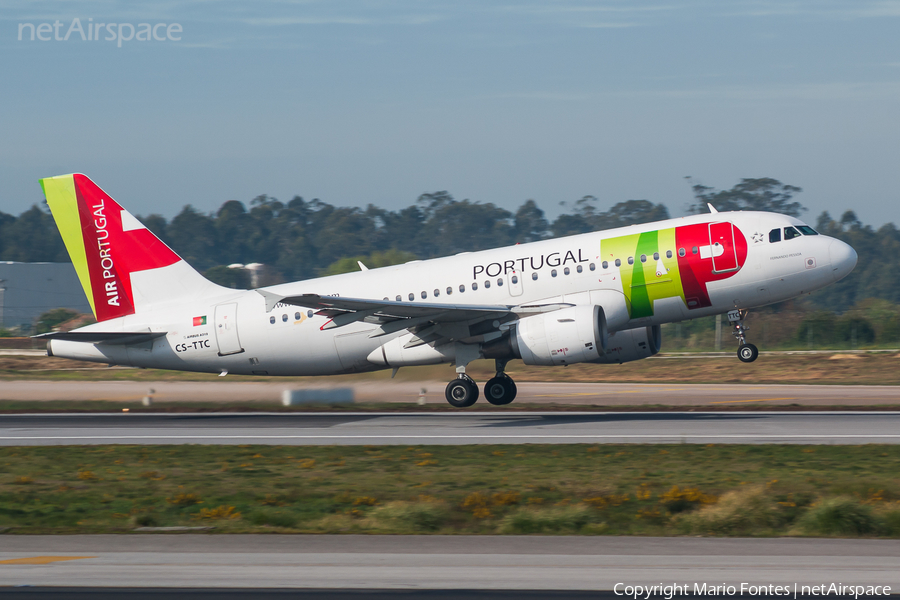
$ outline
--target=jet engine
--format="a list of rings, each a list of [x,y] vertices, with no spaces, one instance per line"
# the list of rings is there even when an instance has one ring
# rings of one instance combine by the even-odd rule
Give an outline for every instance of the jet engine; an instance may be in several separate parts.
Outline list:
[[[590,362],[602,364],[617,364],[642,359],[657,354],[661,347],[661,330],[659,325],[651,326],[620,331],[610,334],[605,354]]]
[[[596,305],[581,305],[552,312],[528,317],[519,320],[510,338],[513,353],[529,365],[560,365],[596,361],[604,355],[609,337],[605,318],[602,308]]]
[[[618,364],[649,357],[659,353],[661,346],[661,331],[659,326],[644,327],[609,333],[603,307],[595,305],[570,307],[554,312],[524,318],[518,321],[509,338],[509,347],[513,355],[529,365],[561,365],[588,362],[602,364]],[[484,352],[486,358],[492,353]]]

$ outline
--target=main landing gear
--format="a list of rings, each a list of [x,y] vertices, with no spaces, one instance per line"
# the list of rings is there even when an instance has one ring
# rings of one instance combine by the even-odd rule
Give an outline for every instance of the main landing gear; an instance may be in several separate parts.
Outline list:
[[[739,343],[737,354],[738,358],[743,362],[748,363],[755,361],[758,357],[759,352],[756,346],[746,342],[745,333],[749,328],[742,323],[747,314],[747,310],[741,310],[740,309],[730,311],[726,314],[729,321],[733,326],[733,331],[732,333]]]
[[[517,392],[516,384],[505,372],[506,360],[495,360],[497,374],[485,384],[484,391],[486,400],[493,405],[499,406],[509,404],[515,399]],[[458,368],[458,376],[447,385],[445,392],[445,396],[449,404],[458,408],[465,408],[471,406],[478,400],[479,390],[477,385],[464,371],[460,373]]]

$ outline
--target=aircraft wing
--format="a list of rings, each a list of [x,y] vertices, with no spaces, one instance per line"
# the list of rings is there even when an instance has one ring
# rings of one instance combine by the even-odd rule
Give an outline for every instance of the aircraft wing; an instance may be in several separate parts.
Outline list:
[[[296,296],[282,296],[263,290],[256,290],[266,298],[269,312],[278,302],[314,309],[318,315],[331,317],[331,321],[323,325],[321,329],[329,329],[361,321],[383,325],[372,335],[382,335],[403,329],[418,327],[426,323],[435,324],[462,322],[472,323],[490,319],[505,321],[529,315],[553,311],[573,305],[558,303],[538,305],[481,305],[391,301],[305,294]]]

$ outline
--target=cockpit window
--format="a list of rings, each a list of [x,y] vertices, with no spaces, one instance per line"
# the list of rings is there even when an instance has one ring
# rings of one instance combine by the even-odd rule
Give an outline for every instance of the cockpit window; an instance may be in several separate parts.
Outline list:
[[[795,227],[804,235],[818,235],[818,233],[812,228],[808,226],[804,225],[800,225]]]
[[[781,242],[781,228],[777,228],[770,231],[769,236],[769,243]]]
[[[790,240],[797,237],[800,237],[800,233],[793,227],[784,227],[784,240]]]

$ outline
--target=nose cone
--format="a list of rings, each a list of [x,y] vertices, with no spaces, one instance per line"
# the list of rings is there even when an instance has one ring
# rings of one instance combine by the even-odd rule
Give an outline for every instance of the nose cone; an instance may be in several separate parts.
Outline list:
[[[833,271],[834,281],[838,281],[844,278],[855,268],[858,258],[856,251],[850,245],[836,239],[831,241],[829,248],[829,254]]]

